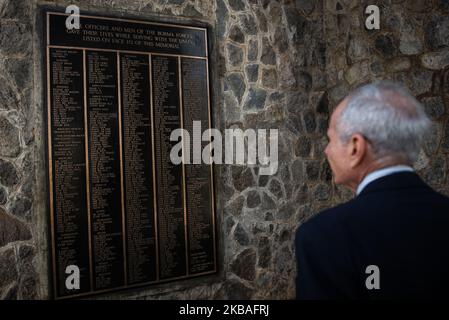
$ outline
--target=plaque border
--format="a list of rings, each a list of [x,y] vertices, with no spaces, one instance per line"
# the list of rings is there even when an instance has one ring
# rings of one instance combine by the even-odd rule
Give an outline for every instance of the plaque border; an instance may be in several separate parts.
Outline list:
[[[50,285],[53,289],[52,296],[58,300],[97,296],[103,294],[129,290],[137,288],[158,289],[160,285],[164,285],[179,280],[191,280],[203,276],[217,274],[219,270],[218,257],[219,239],[217,235],[216,212],[215,164],[209,164],[210,172],[209,176],[212,218],[213,250],[213,258],[214,266],[213,270],[189,275],[188,258],[188,251],[186,255],[186,275],[161,280],[159,274],[159,260],[157,203],[156,191],[154,140],[154,115],[152,93],[152,56],[169,56],[178,57],[178,69],[182,58],[205,60],[206,65],[208,120],[209,128],[213,128],[213,119],[211,109],[211,89],[210,84],[212,80],[210,72],[209,39],[211,27],[195,26],[186,24],[139,20],[140,19],[151,19],[155,17],[140,16],[136,19],[132,19],[103,15],[95,8],[79,16],[90,18],[174,27],[186,29],[202,30],[205,34],[205,57],[197,56],[154,52],[148,51],[118,50],[87,47],[50,45],[50,30],[49,15],[70,15],[56,10],[63,10],[59,7],[51,7],[43,4],[40,8],[42,24],[46,33],[42,39],[43,53],[43,60],[47,65],[43,69],[44,73],[43,82],[46,86],[44,104],[48,111],[44,113],[44,122],[45,144],[44,149],[47,153],[45,157],[47,181],[49,187],[48,191],[50,216],[49,221],[49,245],[51,253],[48,257],[51,268]],[[148,55],[149,65],[150,106],[152,146],[153,185],[156,261],[156,280],[129,285],[125,281],[125,285],[106,289],[94,290],[93,281],[93,262],[91,226],[90,192],[89,187],[88,148],[87,124],[86,63],[86,50],[117,52],[118,74],[119,74],[120,53],[126,53]],[[86,159],[86,195],[88,222],[90,291],[83,293],[59,296],[57,287],[58,283],[56,261],[55,221],[53,173],[51,115],[51,102],[50,51],[53,48],[69,49],[82,51],[83,57],[84,123]],[[123,198],[123,177],[122,138],[120,133],[120,157],[121,195]],[[183,111],[181,86],[183,81],[179,80],[180,108]],[[184,205],[184,223],[187,228],[186,211],[186,205]],[[119,95],[118,104],[118,117],[121,112],[121,103]],[[183,167],[183,194],[185,194],[185,175]],[[126,255],[124,255],[125,271],[124,277],[127,278],[126,265]],[[206,24],[205,22],[193,20],[199,24]],[[117,89],[120,96],[120,88],[118,84]],[[186,239],[186,251],[189,245]],[[124,214],[122,207],[122,219]],[[117,78],[119,84],[121,79]],[[174,19],[180,18],[175,16]]]

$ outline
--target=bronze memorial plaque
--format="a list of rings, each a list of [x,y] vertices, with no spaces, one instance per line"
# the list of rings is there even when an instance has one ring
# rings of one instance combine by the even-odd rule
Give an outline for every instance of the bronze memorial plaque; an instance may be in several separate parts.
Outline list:
[[[203,130],[211,127],[207,38],[206,28],[84,15],[80,15],[80,28],[66,29],[67,13],[45,12],[46,39],[48,175],[51,236],[52,278],[55,298],[77,297],[115,290],[214,273],[217,269],[213,167],[206,164],[173,164],[170,158],[170,150],[179,141],[170,141],[170,134],[174,129],[183,128],[192,133],[194,121],[200,121]],[[73,286],[77,273],[79,269],[79,286]]]

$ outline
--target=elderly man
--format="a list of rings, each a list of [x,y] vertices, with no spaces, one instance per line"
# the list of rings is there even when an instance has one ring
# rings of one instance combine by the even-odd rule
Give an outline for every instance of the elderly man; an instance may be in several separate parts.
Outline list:
[[[417,158],[425,135],[431,124],[418,101],[400,86],[387,82],[364,85],[352,93],[341,102],[332,114],[328,131],[329,142],[325,152],[334,176],[335,183],[348,187],[356,193],[356,197],[350,201],[320,213],[301,225],[296,234],[296,252],[298,271],[296,286],[298,299],[347,299],[434,298],[449,297],[449,199],[433,190],[421,180],[411,167]]]

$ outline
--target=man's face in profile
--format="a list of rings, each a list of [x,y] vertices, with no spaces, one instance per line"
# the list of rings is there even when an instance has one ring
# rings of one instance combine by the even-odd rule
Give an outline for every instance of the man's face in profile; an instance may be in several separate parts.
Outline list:
[[[341,142],[336,126],[342,110],[346,107],[347,101],[346,99],[339,104],[333,113],[331,117],[327,134],[329,142],[325,150],[325,153],[330,166],[333,173],[335,184],[347,185],[350,180],[350,171],[351,169],[349,163],[348,145],[345,145]]]

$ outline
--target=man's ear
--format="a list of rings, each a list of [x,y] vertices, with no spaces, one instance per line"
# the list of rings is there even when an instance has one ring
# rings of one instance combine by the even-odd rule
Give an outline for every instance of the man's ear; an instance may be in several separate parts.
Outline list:
[[[349,164],[351,168],[355,168],[357,166],[363,161],[367,154],[368,142],[364,136],[360,134],[354,134],[350,139],[349,143],[348,144],[348,153]]]

